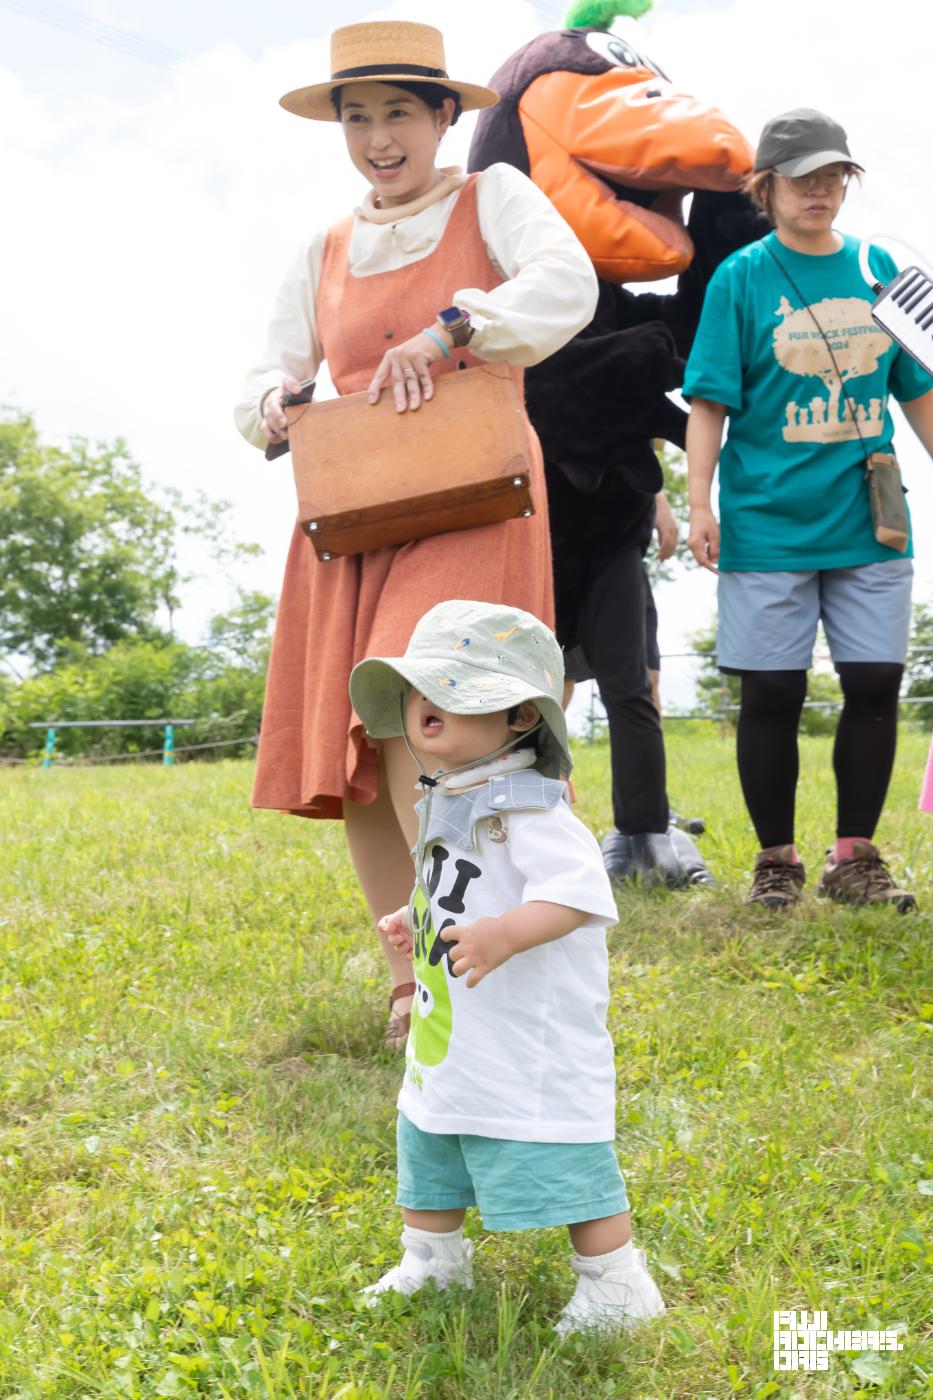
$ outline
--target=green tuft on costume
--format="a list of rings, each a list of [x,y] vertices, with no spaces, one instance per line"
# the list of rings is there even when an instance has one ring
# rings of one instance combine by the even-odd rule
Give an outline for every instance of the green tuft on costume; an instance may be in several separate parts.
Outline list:
[[[590,28],[609,31],[614,19],[621,16],[638,18],[651,8],[652,0],[578,0],[569,7],[565,20],[565,28]]]

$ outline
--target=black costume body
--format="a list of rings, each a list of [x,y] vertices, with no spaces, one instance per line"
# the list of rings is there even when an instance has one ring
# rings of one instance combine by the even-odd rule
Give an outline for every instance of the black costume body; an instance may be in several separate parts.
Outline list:
[[[646,666],[644,554],[652,536],[656,496],[664,477],[652,442],[659,438],[683,447],[687,415],[666,396],[682,383],[683,365],[691,345],[709,276],[726,254],[764,231],[737,186],[752,154],[743,139],[714,108],[690,112],[657,68],[618,37],[591,30],[569,30],[540,36],[511,57],[490,80],[502,101],[481,114],[470,151],[471,171],[505,160],[536,180],[575,229],[601,273],[601,256],[618,241],[620,252],[600,281],[597,310],[591,323],[558,353],[525,372],[527,407],[544,452],[554,560],[557,631],[573,679],[596,678],[609,723],[615,827],[626,836],[668,831],[664,743]],[[652,264],[651,237],[667,220],[650,216],[660,194],[670,210],[670,142],[677,122],[682,123],[686,167],[709,133],[700,162],[712,151],[717,175],[694,171],[695,187],[680,170],[674,181],[682,196],[696,187],[687,228],[672,229],[673,250],[666,266],[664,248]],[[620,283],[628,266],[643,280],[679,273],[676,293],[636,295]],[[612,160],[627,179],[614,179],[606,163],[606,107],[618,78],[618,149]],[[563,166],[542,148],[541,130],[556,101],[579,116],[556,115]],[[634,138],[642,167],[652,147],[651,130],[657,130],[659,171],[629,185],[634,159],[626,148]],[[587,112],[602,111],[595,161],[587,159]],[[652,224],[647,258],[638,247],[626,261],[628,235],[643,238],[642,220]],[[636,93],[654,100],[650,115],[642,117],[630,99]],[[597,169],[602,203],[594,210],[591,168]],[[702,868],[700,855],[688,840],[687,863]],[[576,216],[574,184],[578,180],[584,212]],[[580,102],[567,101],[578,74]],[[597,240],[589,235],[597,217],[602,225]],[[599,103],[591,102],[593,84],[600,84]],[[559,73],[560,91],[545,86]]]

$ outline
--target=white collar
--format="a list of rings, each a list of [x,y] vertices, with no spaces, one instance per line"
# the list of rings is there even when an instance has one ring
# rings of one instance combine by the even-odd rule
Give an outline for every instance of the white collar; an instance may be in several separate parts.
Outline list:
[[[418,213],[447,197],[465,183],[466,179],[460,167],[440,167],[439,173],[444,177],[418,198],[405,204],[385,209],[377,208],[374,203],[375,192],[370,189],[354,212],[357,216],[367,222],[374,224],[393,224]]]
[[[523,770],[534,766],[538,757],[532,748],[511,751],[498,758],[458,773],[452,773],[440,779],[439,786],[442,791],[460,791],[483,784],[490,778],[503,776],[508,773]]]

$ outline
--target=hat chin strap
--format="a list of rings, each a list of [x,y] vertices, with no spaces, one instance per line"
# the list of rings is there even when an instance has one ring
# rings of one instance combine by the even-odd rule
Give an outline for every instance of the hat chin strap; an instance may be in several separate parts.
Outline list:
[[[419,828],[415,856],[415,889],[409,902],[408,919],[409,928],[414,928],[412,905],[415,893],[420,889],[428,907],[430,907],[430,894],[423,875],[426,840],[434,790],[443,779],[489,762],[511,750],[529,735],[535,732],[545,724],[542,715],[536,724],[491,752],[447,770],[437,769],[433,775],[426,774],[409,738],[405,717],[405,696],[400,699],[402,735],[406,748],[419,770],[419,781],[423,793],[419,815]]]
[[[418,781],[425,790],[434,789],[444,778],[461,773],[475,767],[480,767],[509,751],[529,736],[543,727],[544,723],[543,716],[532,726],[489,753],[477,758],[469,760],[462,764],[445,770],[439,769],[431,776],[423,771],[421,763],[411,744],[405,719],[405,699],[401,696],[400,701],[402,735],[406,748],[419,770]]]

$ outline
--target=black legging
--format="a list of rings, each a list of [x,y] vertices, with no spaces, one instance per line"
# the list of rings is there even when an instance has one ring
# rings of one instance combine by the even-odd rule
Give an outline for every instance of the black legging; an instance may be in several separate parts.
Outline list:
[[[646,655],[645,582],[641,550],[636,542],[620,547],[591,582],[578,619],[578,636],[595,679],[608,720],[612,777],[612,797],[615,826],[626,833],[665,832],[668,824],[664,743],[660,720],[653,702]]]
[[[738,769],[746,804],[762,849],[793,843],[795,798],[799,769],[797,734],[807,683],[807,671],[743,671],[737,738]],[[833,757],[837,788],[837,837],[872,837],[879,820],[893,767],[897,733],[897,702],[904,666],[893,663],[840,663],[837,668],[845,701],[837,729]]]

